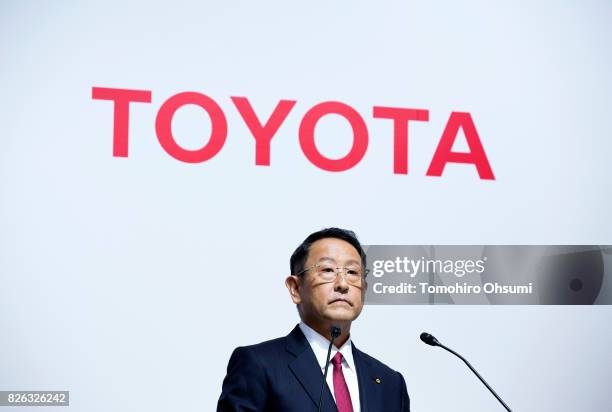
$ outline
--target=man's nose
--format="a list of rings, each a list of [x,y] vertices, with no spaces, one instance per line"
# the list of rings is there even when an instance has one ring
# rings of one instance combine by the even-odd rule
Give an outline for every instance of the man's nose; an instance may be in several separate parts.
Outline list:
[[[334,291],[336,291],[346,293],[349,289],[349,285],[343,272],[339,272],[341,273],[337,273],[335,282],[334,287]]]

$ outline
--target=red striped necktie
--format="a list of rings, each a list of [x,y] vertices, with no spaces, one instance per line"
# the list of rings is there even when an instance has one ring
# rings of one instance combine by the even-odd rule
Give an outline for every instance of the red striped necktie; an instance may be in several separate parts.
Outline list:
[[[338,351],[331,361],[333,365],[333,376],[334,394],[338,412],[353,412],[352,403],[349,390],[342,370],[342,354]]]

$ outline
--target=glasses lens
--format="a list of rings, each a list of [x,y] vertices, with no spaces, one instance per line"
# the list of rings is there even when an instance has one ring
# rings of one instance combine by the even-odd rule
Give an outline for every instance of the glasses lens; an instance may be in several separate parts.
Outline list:
[[[361,268],[357,267],[346,267],[348,268],[344,268],[345,270],[347,281],[352,284],[356,285],[360,285],[362,281],[362,273]]]
[[[317,271],[319,276],[322,280],[331,282],[336,280],[337,272],[338,271],[343,275],[348,283],[359,286],[362,282],[362,277],[363,273],[361,267],[351,267],[337,268],[331,265],[319,265]]]
[[[327,281],[331,281],[335,280],[336,275],[336,271],[334,266],[329,265],[320,265],[318,268],[318,273],[321,279]]]

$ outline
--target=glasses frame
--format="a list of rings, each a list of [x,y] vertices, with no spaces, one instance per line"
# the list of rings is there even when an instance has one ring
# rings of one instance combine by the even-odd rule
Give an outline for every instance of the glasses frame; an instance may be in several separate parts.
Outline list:
[[[335,275],[336,276],[334,280],[328,282],[335,282],[335,281],[340,273],[349,284],[354,285],[350,282],[347,277],[349,268],[345,267],[334,267]],[[312,265],[295,274],[295,276],[300,276],[312,269],[322,266],[322,263],[316,263]],[[361,277],[362,281],[365,281],[370,270],[364,267],[363,273]]]

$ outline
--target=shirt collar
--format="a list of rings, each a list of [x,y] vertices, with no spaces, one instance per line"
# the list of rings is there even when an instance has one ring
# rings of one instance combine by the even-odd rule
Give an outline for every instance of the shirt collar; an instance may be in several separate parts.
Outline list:
[[[325,362],[330,341],[303,322],[298,323],[300,328],[310,345],[322,370],[325,368]],[[341,352],[343,359],[343,365],[354,371],[354,362],[350,336],[340,349],[333,345],[330,359],[334,357],[337,352]]]

